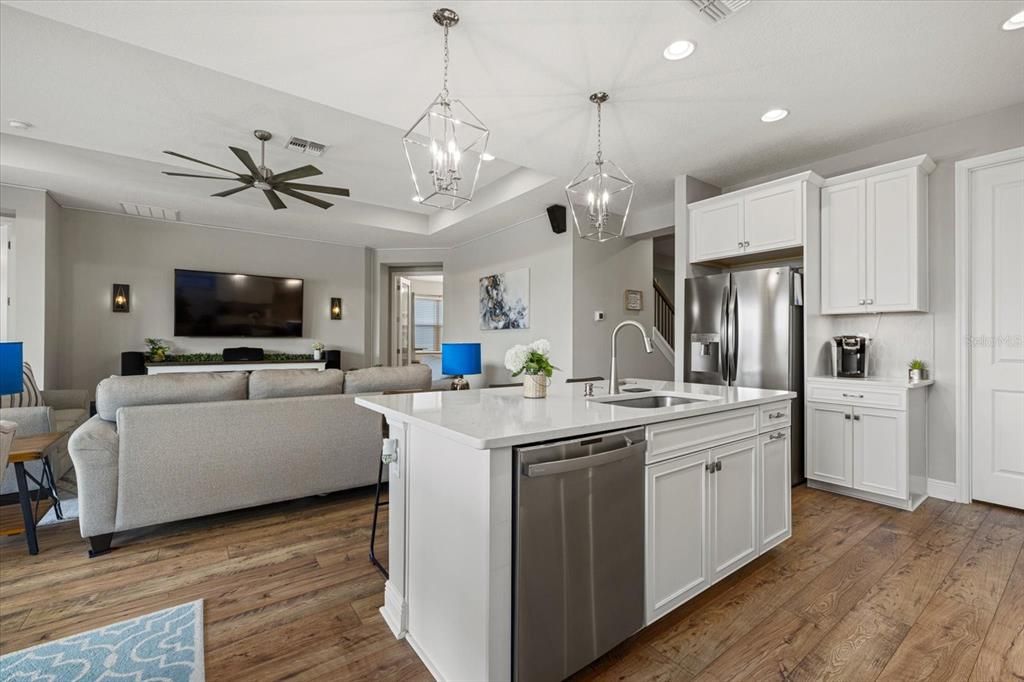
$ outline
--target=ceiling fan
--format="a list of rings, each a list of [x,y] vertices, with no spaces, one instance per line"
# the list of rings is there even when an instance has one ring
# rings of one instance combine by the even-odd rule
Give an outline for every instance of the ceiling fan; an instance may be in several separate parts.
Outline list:
[[[324,209],[330,208],[333,204],[303,192],[313,192],[348,197],[350,193],[348,189],[335,187],[297,183],[291,181],[322,174],[320,170],[311,165],[301,166],[275,175],[265,164],[265,143],[273,137],[270,132],[263,130],[255,130],[254,135],[261,145],[260,153],[261,159],[258,166],[247,150],[236,147],[228,146],[249,172],[240,173],[172,151],[163,151],[167,154],[230,173],[236,177],[228,177],[163,171],[165,175],[174,176],[237,181],[243,185],[210,195],[216,197],[226,197],[250,188],[262,190],[274,210],[288,208],[277,193],[282,193]]]

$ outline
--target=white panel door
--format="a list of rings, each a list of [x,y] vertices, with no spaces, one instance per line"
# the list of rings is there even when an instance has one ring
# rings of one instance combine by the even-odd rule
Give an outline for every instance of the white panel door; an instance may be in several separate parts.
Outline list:
[[[801,246],[803,242],[802,193],[802,182],[782,187],[775,187],[748,195],[744,203],[744,252],[751,252],[788,247]]]
[[[858,180],[821,189],[821,314],[864,313],[865,290],[865,180]]]
[[[906,412],[858,407],[853,410],[853,463],[854,487],[860,490],[904,499],[908,498],[908,441]]]
[[[758,516],[758,539],[759,555],[785,540],[791,536],[791,471],[790,462],[791,452],[789,427],[758,436],[758,477],[760,482]]]
[[[852,407],[834,404],[808,402],[806,406],[807,422],[806,456],[806,478],[849,487],[853,485],[852,428]]]
[[[757,449],[757,437],[711,449],[711,464],[715,471],[709,476],[711,511],[710,525],[711,549],[711,579],[713,583],[725,577],[756,557],[758,553],[756,514],[758,503],[758,493],[756,483]]]
[[[918,248],[917,167],[868,178],[866,182],[866,274],[865,305],[870,312],[906,311],[919,309],[917,286]]]
[[[1024,263],[1024,159],[972,170],[969,182],[969,235],[971,255],[970,300],[971,329],[969,341],[972,410],[971,419],[972,494],[974,499],[1024,509],[1024,343]]]
[[[698,453],[673,458],[646,467],[646,540],[645,583],[646,623],[652,622],[710,585],[708,574],[708,473],[709,450]]]
[[[741,197],[733,201],[722,203],[716,203],[706,207],[698,207],[691,210],[689,223],[691,252],[689,262],[699,262],[734,255],[742,252],[743,230],[743,202]]]

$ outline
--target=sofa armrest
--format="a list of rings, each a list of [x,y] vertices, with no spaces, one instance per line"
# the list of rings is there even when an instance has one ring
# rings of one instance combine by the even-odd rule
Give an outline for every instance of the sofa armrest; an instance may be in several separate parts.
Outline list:
[[[119,436],[114,424],[93,416],[72,433],[68,446],[76,473],[78,492],[80,529],[82,537],[90,537],[113,532],[116,520],[118,480]]]
[[[3,408],[0,412],[0,418],[17,423],[17,436],[23,436],[53,432],[56,429],[52,406],[39,406],[37,407],[21,407]]]
[[[80,389],[52,389],[41,391],[42,397],[45,404],[58,410],[67,409],[79,409],[88,410],[89,406],[89,399],[87,391]]]

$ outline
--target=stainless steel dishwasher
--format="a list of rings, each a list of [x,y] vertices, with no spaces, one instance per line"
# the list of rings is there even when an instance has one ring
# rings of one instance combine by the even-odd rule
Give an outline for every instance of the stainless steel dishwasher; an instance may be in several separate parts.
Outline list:
[[[644,471],[645,433],[642,427],[577,439],[515,449],[514,548],[513,677],[520,682],[543,682],[566,678],[642,628],[644,615]]]

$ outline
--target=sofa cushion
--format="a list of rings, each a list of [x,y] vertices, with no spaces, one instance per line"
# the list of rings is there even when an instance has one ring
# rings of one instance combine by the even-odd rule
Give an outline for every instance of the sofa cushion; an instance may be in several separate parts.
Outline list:
[[[248,390],[248,372],[206,372],[202,373],[176,373],[136,376],[112,376],[99,382],[96,391],[96,413],[104,420],[115,421],[118,408],[129,406],[192,403],[237,400],[246,400]]]
[[[318,370],[314,369],[270,369],[253,371],[249,377],[249,399],[283,398],[318,395],[341,394],[343,389],[344,373],[337,369]]]
[[[87,420],[89,417],[87,410],[81,409],[70,408],[68,409],[54,409],[53,415],[56,431],[64,433],[72,431]]]
[[[39,389],[37,386],[32,369],[28,362],[24,362],[22,371],[23,385],[23,389],[21,393],[10,395],[4,395],[0,396],[0,408],[32,407],[36,407],[45,405]]]
[[[374,367],[365,369],[346,371],[344,378],[344,393],[349,394],[381,392],[391,390],[428,390],[431,385],[431,369],[427,366],[419,363],[398,367]]]

